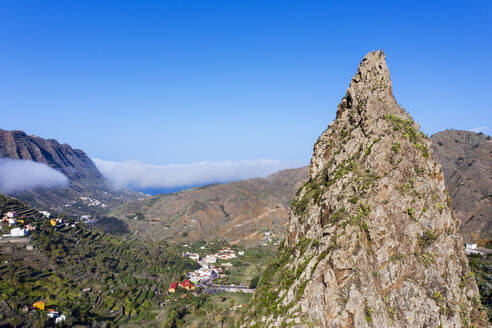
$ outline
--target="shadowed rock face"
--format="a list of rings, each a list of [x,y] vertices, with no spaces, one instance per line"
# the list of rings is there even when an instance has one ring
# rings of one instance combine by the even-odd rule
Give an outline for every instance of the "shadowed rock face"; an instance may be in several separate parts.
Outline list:
[[[472,325],[487,327],[486,315],[481,308],[477,285],[471,277],[459,229],[460,224],[451,211],[440,165],[433,159],[430,141],[419,131],[419,127],[397,103],[392,93],[391,82],[383,51],[368,53],[363,60],[337,110],[337,118],[319,138],[315,145],[310,166],[310,178],[298,195],[292,206],[286,241],[273,268],[268,269],[260,282],[252,303],[254,312],[247,325],[258,327],[281,327],[286,324],[302,327],[465,327]]]
[[[475,242],[481,239],[492,240],[492,139],[488,136],[467,131],[447,130],[434,134],[431,138],[434,158],[441,163],[447,187],[450,193],[452,207],[457,217],[461,221],[464,238],[466,242]]]
[[[105,207],[95,205],[89,206],[87,201],[83,201],[80,197],[88,197],[98,200],[108,206],[114,206],[137,197],[137,193],[129,191],[117,191],[113,190],[88,156],[82,150],[74,149],[66,144],[59,144],[55,139],[45,139],[35,136],[29,136],[22,131],[9,131],[0,129],[0,158],[20,159],[43,163],[61,172],[69,178],[70,184],[68,188],[40,188],[11,195],[28,202],[37,207],[53,209],[61,213],[74,214],[100,213],[106,211]]]

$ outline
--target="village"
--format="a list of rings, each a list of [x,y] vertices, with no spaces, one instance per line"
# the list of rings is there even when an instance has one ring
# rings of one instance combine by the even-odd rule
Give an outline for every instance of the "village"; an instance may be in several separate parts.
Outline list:
[[[182,245],[182,256],[196,262],[200,267],[193,271],[187,272],[184,280],[171,282],[167,291],[170,294],[181,291],[185,295],[189,293],[196,295],[203,293],[234,292],[253,293],[254,289],[232,283],[226,284],[214,283],[215,279],[227,282],[227,275],[234,266],[231,262],[237,263],[238,258],[244,257],[245,251],[235,250],[225,245],[220,246],[214,245],[214,251],[204,246],[194,249],[186,245]],[[97,219],[87,215],[76,218],[67,218],[63,215],[58,216],[46,211],[28,211],[21,208],[2,208],[0,212],[0,245],[16,245],[29,253],[35,250],[36,241],[33,239],[39,229],[52,229],[62,233],[76,229],[80,230],[84,226],[93,224]],[[71,315],[70,309],[61,311],[48,299],[36,298],[23,304],[20,309],[25,313],[43,316],[56,324],[62,324],[68,320]],[[6,266],[10,260],[6,260],[2,265]]]
[[[200,265],[200,268],[186,274],[187,280],[171,282],[168,291],[171,293],[175,293],[178,288],[180,288],[186,291],[194,291],[198,288],[200,288],[205,292],[213,293],[221,291],[232,292],[254,293],[254,289],[246,288],[248,287],[233,284],[229,285],[214,285],[213,280],[226,277],[226,270],[232,268],[233,264],[228,261],[239,256],[244,256],[244,251],[238,251],[236,256],[236,251],[227,246],[220,249],[217,253],[207,254],[203,257],[196,253],[186,251],[182,255],[189,258]],[[228,262],[218,263],[219,260]],[[201,250],[206,249],[202,245]],[[183,247],[188,247],[188,245],[183,245]]]

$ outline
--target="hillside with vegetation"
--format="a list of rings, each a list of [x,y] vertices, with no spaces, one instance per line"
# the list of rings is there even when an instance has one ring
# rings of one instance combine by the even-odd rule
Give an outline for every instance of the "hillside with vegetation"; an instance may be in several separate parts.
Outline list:
[[[104,234],[88,228],[82,224],[65,217],[63,224],[52,225],[50,220],[38,214],[32,214],[22,220],[26,224],[33,224],[37,229],[32,231],[30,240],[24,242],[5,238],[1,240],[0,261],[0,324],[18,324],[42,326],[49,321],[45,311],[33,311],[28,309],[35,301],[43,301],[46,305],[46,309],[53,308],[67,316],[67,324],[87,324],[97,322],[107,322],[114,325],[137,323],[147,325],[154,321],[155,311],[166,298],[168,286],[171,281],[182,279],[185,272],[196,268],[196,264],[186,258],[175,248],[170,246],[164,242],[154,243],[131,240]],[[0,208],[4,209],[13,205],[19,208],[23,204],[3,196]],[[27,245],[32,245],[34,249],[29,251]]]
[[[433,154],[436,160],[442,164],[444,178],[452,200],[451,205],[454,212],[462,224],[462,230],[465,241],[485,243],[492,240],[492,138],[481,133],[476,133],[468,131],[452,130],[446,130],[435,134],[431,137]]]
[[[307,179],[307,167],[298,169],[284,170],[265,178],[259,178],[195,188],[171,194],[163,194],[144,199],[132,201],[118,207],[111,211],[110,215],[117,217],[126,221],[131,231],[139,238],[146,240],[164,240],[176,243],[186,243],[202,240],[223,240],[235,244],[255,245],[270,244],[282,238],[287,224],[290,202],[296,191]]]

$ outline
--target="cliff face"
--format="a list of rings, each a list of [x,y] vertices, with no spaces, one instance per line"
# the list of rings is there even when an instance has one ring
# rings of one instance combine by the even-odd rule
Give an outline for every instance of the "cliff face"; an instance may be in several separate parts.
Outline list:
[[[462,231],[466,242],[475,242],[481,239],[492,240],[492,137],[467,131],[448,130],[434,134],[431,138],[434,158],[441,163],[446,184],[450,194],[452,207],[456,216],[462,222]]]
[[[66,144],[59,144],[55,139],[45,139],[35,136],[28,136],[24,131],[8,131],[0,129],[0,158],[23,159],[43,163],[63,173],[72,181],[84,184],[88,183],[102,185],[107,183],[92,161],[82,150],[73,148]]]
[[[470,272],[459,229],[459,221],[452,215],[440,165],[433,160],[430,140],[420,132],[418,126],[393,98],[391,82],[383,51],[368,53],[362,61],[344,97],[339,105],[336,118],[315,144],[310,167],[310,178],[293,202],[285,245],[274,263],[264,274],[252,302],[248,324],[257,327],[281,327],[288,324],[298,327],[451,327],[486,326],[486,316],[481,307],[477,286]]]
[[[129,226],[139,238],[185,243],[201,240],[208,240],[217,239],[249,245],[256,245],[282,238],[285,232],[288,221],[290,202],[298,188],[307,180],[308,170],[305,168],[285,170],[265,178],[260,178],[190,189],[172,194],[154,196],[146,199],[133,201],[115,208],[110,214],[123,219],[130,217]],[[133,219],[138,212],[140,219]]]
[[[14,196],[30,203],[39,208],[49,208],[62,213],[73,214],[95,214],[107,211],[107,207],[114,206],[135,198],[139,195],[131,191],[117,191],[113,190],[88,156],[82,150],[74,149],[66,144],[59,144],[56,140],[30,136],[22,131],[9,131],[0,129],[0,158],[20,159],[43,163],[59,171],[68,177],[70,184],[68,188],[39,188],[12,194]],[[86,199],[80,197],[91,198]]]

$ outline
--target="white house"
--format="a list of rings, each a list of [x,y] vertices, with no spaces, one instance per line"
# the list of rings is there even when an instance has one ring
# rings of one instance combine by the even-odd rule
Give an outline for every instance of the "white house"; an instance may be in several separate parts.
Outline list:
[[[467,255],[476,254],[481,256],[484,257],[487,255],[485,253],[477,249],[478,244],[465,244],[465,252]]]
[[[10,233],[11,236],[14,237],[22,237],[27,235],[28,233],[27,229],[21,228],[13,228]]]
[[[45,216],[45,217],[49,218],[51,214],[49,213],[51,212],[45,211],[44,211],[39,212]]]
[[[6,216],[9,218],[13,218],[17,217],[17,213],[15,212],[10,211],[6,213]]]
[[[52,311],[48,312],[47,316],[51,318],[57,318],[59,317],[59,313],[56,311]]]
[[[66,316],[63,314],[61,315],[55,319],[55,323],[61,323],[66,320]]]

